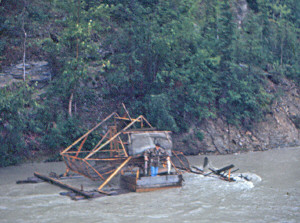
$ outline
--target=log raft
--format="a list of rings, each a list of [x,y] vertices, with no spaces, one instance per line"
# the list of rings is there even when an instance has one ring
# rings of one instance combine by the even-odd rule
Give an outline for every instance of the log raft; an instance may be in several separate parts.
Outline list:
[[[45,181],[58,186],[65,189],[72,191],[75,193],[80,195],[86,198],[90,198],[94,197],[92,195],[81,190],[77,188],[73,187],[58,180],[41,174],[37,172],[34,172],[34,176],[35,176]]]

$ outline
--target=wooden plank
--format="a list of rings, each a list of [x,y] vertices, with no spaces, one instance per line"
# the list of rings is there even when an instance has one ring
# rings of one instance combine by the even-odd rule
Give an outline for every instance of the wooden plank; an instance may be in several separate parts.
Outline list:
[[[89,194],[76,188],[61,182],[61,181],[55,179],[41,174],[37,172],[34,172],[34,176],[35,176],[47,182],[49,182],[62,188],[73,191],[74,192],[85,197],[85,198],[89,198],[93,197]]]

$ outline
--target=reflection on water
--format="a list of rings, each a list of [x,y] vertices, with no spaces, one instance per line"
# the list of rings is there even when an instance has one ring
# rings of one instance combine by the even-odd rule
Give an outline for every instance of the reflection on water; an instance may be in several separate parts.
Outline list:
[[[28,164],[16,167],[0,168],[0,222],[115,222],[300,222],[300,147],[271,150],[264,152],[255,152],[244,154],[208,157],[212,164],[217,167],[233,164],[241,170],[232,176],[237,176],[241,173],[251,178],[251,182],[240,180],[236,182],[226,182],[213,177],[205,177],[198,175],[188,174],[184,175],[185,182],[182,188],[143,193],[133,193],[91,200],[73,201],[67,197],[58,195],[63,189],[45,183],[16,185],[16,181],[32,176],[35,170],[45,174],[52,172],[62,173],[64,169],[64,163],[52,163]],[[85,179],[67,182],[75,186],[83,184],[84,188],[96,188],[100,183]],[[202,166],[203,156],[189,157],[191,164],[198,166]]]

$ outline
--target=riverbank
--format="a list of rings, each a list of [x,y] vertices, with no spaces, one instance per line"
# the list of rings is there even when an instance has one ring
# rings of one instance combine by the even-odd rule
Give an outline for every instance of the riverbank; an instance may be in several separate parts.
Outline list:
[[[251,127],[247,127],[242,125],[233,125],[228,123],[224,117],[219,117],[215,119],[207,119],[197,123],[198,122],[193,123],[187,132],[182,134],[174,135],[174,140],[175,148],[182,151],[187,155],[208,154],[230,154],[239,152],[256,151],[262,151],[282,147],[292,147],[300,145],[300,89],[292,81],[282,78],[279,83],[275,84],[270,80],[268,80],[267,91],[275,95],[276,95],[268,113],[265,115],[264,120],[260,122],[252,123]],[[200,131],[202,135],[201,137],[197,137]]]

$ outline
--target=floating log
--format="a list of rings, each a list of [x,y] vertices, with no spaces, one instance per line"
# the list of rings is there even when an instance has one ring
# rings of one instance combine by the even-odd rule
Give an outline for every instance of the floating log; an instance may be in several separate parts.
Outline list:
[[[205,172],[203,170],[195,166],[191,166],[198,171],[200,171],[201,173]]]
[[[27,180],[20,180],[16,181],[16,184],[22,184],[35,183],[39,183],[44,181],[36,177],[28,177]]]
[[[76,188],[69,185],[65,184],[60,181],[47,176],[41,174],[37,172],[34,172],[34,175],[39,178],[47,182],[49,182],[60,187],[65,189],[70,190],[86,198],[92,198],[92,195],[89,194]]]
[[[232,164],[230,165],[225,167],[217,170],[215,170],[211,168],[208,169],[212,171],[211,172],[204,175],[205,176],[207,176],[213,173],[217,175],[220,175],[222,171],[223,172],[224,172],[234,167],[234,165]]]
[[[228,170],[233,168],[235,166],[232,164],[230,165],[229,165],[223,168],[216,170],[214,171],[218,174],[221,174],[219,173],[224,172]],[[210,170],[212,170],[211,168]]]
[[[232,173],[237,172],[239,169],[240,168],[236,169],[230,172]]]
[[[209,168],[212,172],[210,173],[213,173],[217,175],[222,179],[226,181],[235,181],[235,179],[229,176],[223,175],[225,174],[221,173],[227,170],[230,170],[233,166],[234,168],[234,165],[230,165],[228,166],[218,170],[214,170],[210,168]],[[229,167],[231,168],[228,168]]]

